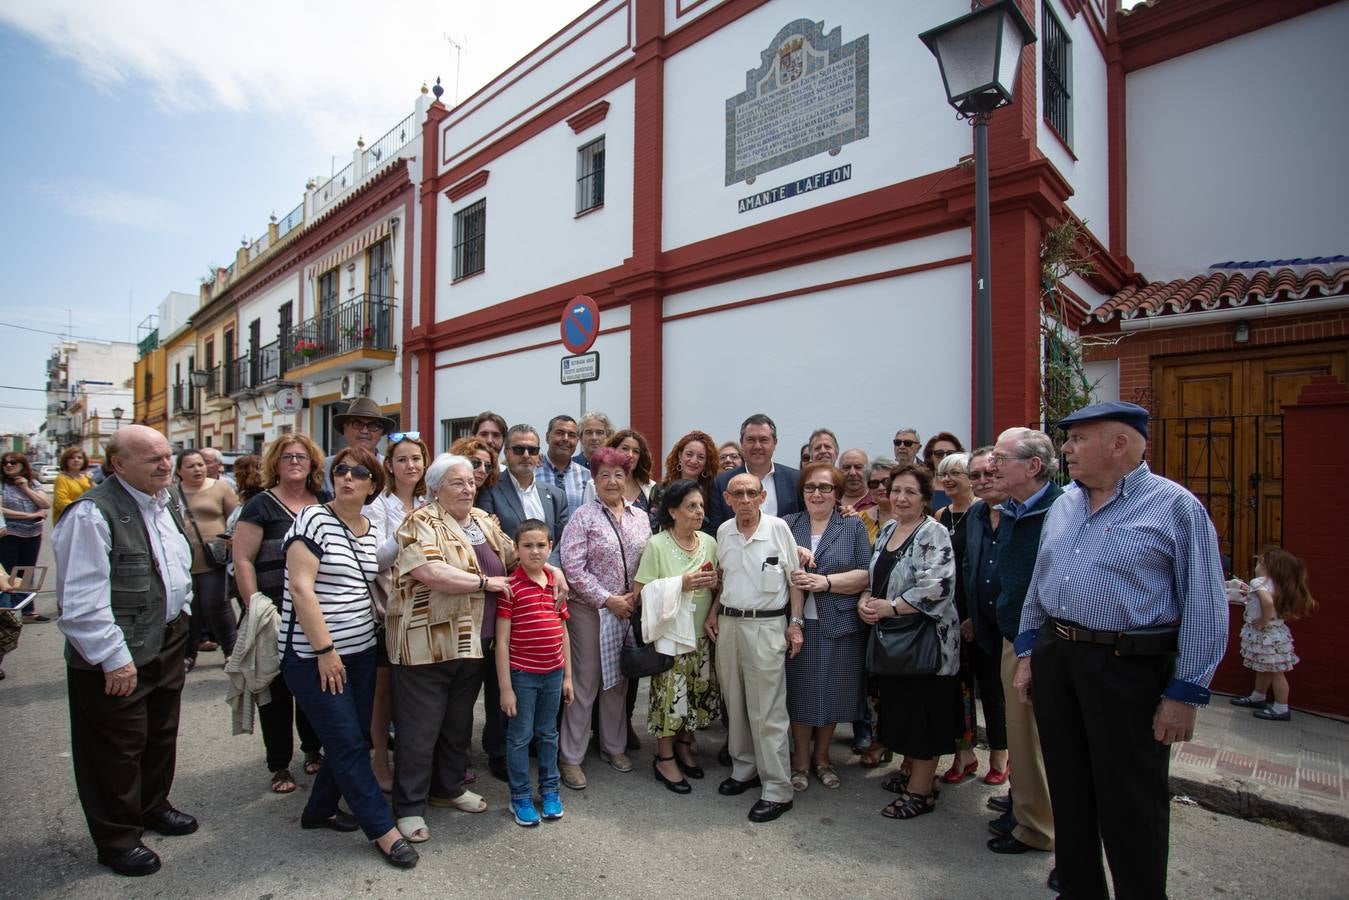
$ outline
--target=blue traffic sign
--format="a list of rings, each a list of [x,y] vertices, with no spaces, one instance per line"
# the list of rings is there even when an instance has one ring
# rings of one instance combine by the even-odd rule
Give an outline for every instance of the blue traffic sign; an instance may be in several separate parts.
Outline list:
[[[600,327],[600,315],[598,306],[592,297],[584,295],[577,295],[566,305],[561,321],[561,333],[562,341],[567,350],[574,354],[582,354],[589,350],[594,343]]]

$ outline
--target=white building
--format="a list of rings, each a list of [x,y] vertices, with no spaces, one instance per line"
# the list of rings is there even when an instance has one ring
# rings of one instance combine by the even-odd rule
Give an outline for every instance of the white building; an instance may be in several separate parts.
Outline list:
[[[58,456],[65,447],[78,444],[90,459],[101,459],[107,439],[122,422],[130,423],[133,404],[132,377],[137,347],[131,342],[110,342],[80,339],[56,341],[47,365],[47,420],[45,433],[49,455]],[[114,409],[123,411],[120,421],[114,414]]]

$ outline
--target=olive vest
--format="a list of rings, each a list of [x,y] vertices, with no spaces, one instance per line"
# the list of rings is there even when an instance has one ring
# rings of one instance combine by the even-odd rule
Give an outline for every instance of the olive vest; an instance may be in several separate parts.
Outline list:
[[[156,657],[162,648],[167,610],[166,587],[138,501],[122,486],[118,477],[109,477],[100,485],[83,494],[71,507],[79,503],[92,502],[103,516],[110,530],[112,548],[109,559],[111,607],[115,623],[122,632],[135,666],[143,667]],[[66,662],[71,668],[96,671],[101,668],[88,663],[67,640],[65,651]],[[180,534],[188,540],[177,505],[170,502],[168,509]]]

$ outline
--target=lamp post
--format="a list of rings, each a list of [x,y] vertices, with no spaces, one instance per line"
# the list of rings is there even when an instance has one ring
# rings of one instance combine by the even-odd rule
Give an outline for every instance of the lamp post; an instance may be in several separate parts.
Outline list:
[[[975,185],[976,342],[975,425],[975,446],[993,443],[992,305],[991,298],[987,123],[993,111],[1012,102],[1021,50],[1036,39],[1032,28],[1014,0],[998,0],[983,7],[977,4],[971,12],[918,35],[937,59],[949,104],[974,127]]]
[[[115,422],[115,432],[120,430],[120,421],[124,414],[124,409],[119,406],[116,406],[111,409]]]
[[[200,448],[202,443],[202,424],[201,391],[209,382],[211,372],[204,370],[193,370],[190,374],[190,378],[193,389],[193,401],[195,416],[195,437],[194,448]]]

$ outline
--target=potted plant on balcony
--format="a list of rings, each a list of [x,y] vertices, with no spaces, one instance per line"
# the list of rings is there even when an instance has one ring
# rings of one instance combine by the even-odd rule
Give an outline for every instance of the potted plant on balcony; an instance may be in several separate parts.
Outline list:
[[[362,327],[353,324],[343,328],[343,334],[349,343],[354,344],[358,342],[362,346],[368,347],[372,344],[374,333],[373,326],[368,324]]]
[[[309,359],[315,356],[319,349],[319,345],[317,341],[310,339],[302,339],[297,341],[294,348],[296,352],[305,358]]]

